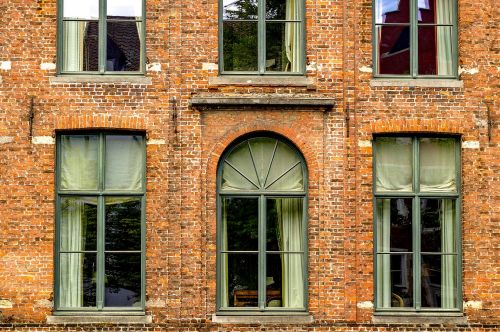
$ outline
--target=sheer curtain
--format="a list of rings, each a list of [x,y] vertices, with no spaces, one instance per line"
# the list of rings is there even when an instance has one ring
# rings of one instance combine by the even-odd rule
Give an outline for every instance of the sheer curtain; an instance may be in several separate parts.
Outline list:
[[[381,254],[377,258],[377,293],[378,307],[387,308],[391,307],[391,296],[392,292],[391,283],[391,276],[390,255]],[[391,227],[390,216],[390,199],[377,200],[377,240],[378,252],[390,252],[390,231]]]
[[[456,303],[455,295],[456,293],[456,261],[454,255],[443,255],[441,262],[441,304],[442,308],[456,308]],[[445,199],[442,203],[440,214],[441,224],[441,249],[443,253],[456,253],[455,244],[455,205],[453,200]]]
[[[453,75],[452,68],[452,34],[451,27],[437,27],[437,75]],[[436,3],[436,20],[438,24],[451,24],[453,19],[453,0],[438,0]]]
[[[302,245],[302,199],[298,198],[282,198],[276,200],[277,215],[280,244],[280,250],[287,252],[299,252],[303,250]],[[304,306],[303,277],[303,254],[282,254],[282,306],[290,308],[301,308]]]
[[[376,189],[378,192],[389,191],[401,192],[400,191],[408,192],[412,191],[412,147],[411,138],[392,138],[377,138],[376,143]]]
[[[301,46],[301,35],[300,31],[301,23],[285,23],[285,32],[286,52],[287,58],[289,62],[286,67],[285,71],[297,72],[301,70],[300,65],[303,61],[303,54]],[[286,0],[286,20],[300,20],[301,2],[298,0]]]
[[[98,141],[96,136],[62,136],[61,141],[61,180],[60,185],[61,189],[72,190],[97,190],[97,169]]]
[[[83,71],[84,67],[84,40],[87,22],[77,21],[65,21],[63,24],[63,32],[64,44],[63,55],[64,71]]]
[[[106,160],[105,183],[106,189],[130,191],[140,190],[142,186],[143,158],[143,138],[140,136],[130,136],[110,135],[106,137]]]
[[[452,192],[456,191],[456,178],[455,155],[455,144],[453,139],[439,138],[426,138],[421,140],[420,147],[420,192]]]

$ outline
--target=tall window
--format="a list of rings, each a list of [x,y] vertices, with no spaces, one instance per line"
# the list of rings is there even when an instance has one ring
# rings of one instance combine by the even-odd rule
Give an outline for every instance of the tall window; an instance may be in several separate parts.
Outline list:
[[[304,41],[304,27],[303,0],[219,0],[219,7],[220,25],[219,29],[220,51],[220,64],[222,73],[273,74],[299,74],[304,73],[305,54]]]
[[[304,311],[306,307],[307,266],[306,215],[306,169],[303,159],[297,150],[287,143],[279,139],[268,137],[255,137],[244,141],[232,147],[225,155],[220,163],[218,181],[218,261],[218,307],[220,311],[239,310],[256,311]]]
[[[375,219],[376,308],[380,311],[433,311],[440,310],[457,311],[460,307],[460,230],[459,223],[460,209],[459,144],[457,139],[444,137],[375,137]]]
[[[413,78],[430,76],[435,77],[457,77],[457,20],[456,16],[457,8],[457,0],[374,0],[374,44],[373,42],[375,76],[404,76]]]
[[[144,139],[142,135],[92,133],[90,134],[64,134],[57,137],[57,227],[56,250],[56,310],[61,311],[144,310],[144,215],[145,193],[144,175],[145,171],[145,152]]]
[[[58,0],[59,4],[58,69],[60,73],[117,74],[125,72],[129,74],[143,72],[145,52],[144,43],[144,0]]]

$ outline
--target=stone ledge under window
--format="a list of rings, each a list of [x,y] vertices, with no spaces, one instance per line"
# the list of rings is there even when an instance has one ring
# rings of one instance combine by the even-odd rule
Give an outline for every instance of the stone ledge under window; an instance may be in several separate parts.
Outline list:
[[[416,314],[412,315],[408,314],[392,315],[374,315],[372,318],[372,323],[377,324],[467,324],[467,318],[461,314],[437,314],[433,313],[432,315],[428,314]]]
[[[48,78],[51,85],[61,84],[82,83],[97,83],[120,84],[130,84],[147,85],[151,85],[152,81],[151,77],[140,76],[112,75],[67,75],[63,76],[57,76]]]
[[[442,88],[463,88],[463,81],[459,80],[451,79],[393,79],[375,78],[370,80],[370,86],[373,87],[419,87]]]
[[[209,86],[238,85],[243,86],[279,86],[302,87],[315,88],[315,81],[312,77],[298,76],[263,76],[241,75],[228,75],[224,76],[210,77],[208,82]]]
[[[47,316],[46,320],[47,324],[152,324],[152,315],[114,315],[110,314],[108,315],[75,315]]]
[[[335,100],[330,98],[315,98],[290,95],[246,95],[232,96],[216,95],[206,96],[200,95],[198,96],[193,96],[189,101],[190,106],[199,108],[214,109],[224,109],[229,108],[238,109],[242,109],[250,107],[268,107],[291,108],[301,108],[322,111],[333,108],[335,105]]]
[[[309,324],[314,322],[313,316],[308,314],[298,315],[250,315],[222,315],[212,314],[212,322],[218,324],[288,324],[286,325],[295,324]]]

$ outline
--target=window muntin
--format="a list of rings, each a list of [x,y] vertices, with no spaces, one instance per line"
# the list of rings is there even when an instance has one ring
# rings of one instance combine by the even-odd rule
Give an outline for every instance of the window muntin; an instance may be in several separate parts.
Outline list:
[[[375,150],[374,171],[375,183],[375,244],[376,298],[376,310],[381,311],[458,311],[460,307],[460,245],[459,216],[459,144],[455,138],[438,137],[434,138],[416,137],[375,137]],[[398,159],[402,165],[397,168]]]
[[[59,73],[112,74],[131,74],[144,72],[145,47],[144,42],[145,37],[144,26],[144,0],[129,0],[125,1],[111,0],[96,0],[88,1],[66,0],[59,0],[59,57]]]
[[[306,246],[306,169],[302,158],[296,149],[279,139],[268,137],[258,137],[245,140],[232,148],[224,155],[219,168],[218,187],[218,269],[218,311],[302,311],[306,309],[307,295]]]
[[[456,15],[457,5],[456,0],[374,0],[374,44],[373,42],[375,76],[403,76],[416,78],[421,77],[437,77],[450,78],[458,76],[457,67],[457,23]]]
[[[220,24],[219,29],[220,51],[220,66],[222,74],[258,74],[262,75],[269,74],[303,74],[305,66],[304,25],[304,4],[302,0],[220,0],[219,7]]]
[[[144,136],[136,134],[125,135],[121,134],[91,133],[89,134],[65,134],[58,136],[57,187],[56,286],[56,310],[61,311],[144,311],[144,221],[145,187],[144,183],[145,161]],[[121,178],[121,186],[109,185],[119,183]]]

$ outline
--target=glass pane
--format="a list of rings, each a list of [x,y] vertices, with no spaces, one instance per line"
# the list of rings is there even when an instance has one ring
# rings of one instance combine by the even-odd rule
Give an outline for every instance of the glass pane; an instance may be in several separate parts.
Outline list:
[[[419,54],[418,53],[419,73],[421,75],[453,75],[452,60],[452,50],[453,36],[452,27],[443,27],[427,26],[418,28]]]
[[[266,261],[267,265],[266,270],[266,307],[304,308],[304,299],[303,256],[302,254],[266,254]]]
[[[222,250],[243,251],[258,251],[258,198],[222,198]]]
[[[98,71],[98,22],[64,21],[63,24],[63,50],[62,54],[63,60],[63,71],[73,72],[86,71]]]
[[[456,257],[451,255],[422,255],[421,295],[422,307],[443,308],[457,308],[457,300],[456,296],[457,292],[456,285],[457,285],[456,276]]]
[[[138,19],[142,17],[142,6],[143,0],[107,0],[107,17],[109,18],[113,17],[114,18],[129,18]]]
[[[303,50],[300,29],[302,24],[298,23],[286,23],[282,22],[276,23],[268,23],[266,25],[266,71],[295,72],[300,72],[303,59]]]
[[[277,143],[277,139],[265,138],[256,138],[254,139],[250,139],[249,143],[252,150],[254,161],[257,171],[260,183],[265,183],[269,172],[269,169],[271,165],[271,161],[273,157],[274,150]]]
[[[109,307],[141,307],[141,254],[105,254],[105,283],[104,306]]]
[[[257,177],[256,170],[254,164],[249,147],[247,140],[236,147],[226,159],[226,160],[247,178],[243,183],[247,183],[249,179],[254,184],[255,190],[259,185],[259,180]],[[226,164],[224,167],[224,169],[232,167]],[[242,177],[238,173],[238,178]]]
[[[455,149],[455,140],[448,138],[424,138],[420,140],[420,192],[456,192],[456,172]]]
[[[378,57],[378,74],[410,75],[410,26],[377,26],[376,29],[378,47],[377,45]]]
[[[226,163],[225,164],[222,173],[221,189],[226,190],[254,190],[259,188],[251,182],[242,175],[232,167]]]
[[[409,23],[410,4],[410,0],[375,0],[375,7],[376,23]]]
[[[221,254],[221,288],[222,306],[237,307],[258,307],[258,258],[257,254]]]
[[[105,197],[105,246],[106,250],[141,250],[141,199],[136,197]]]
[[[257,22],[237,22],[225,21],[223,24],[223,48],[224,70],[227,71],[258,71],[257,40]]]
[[[276,199],[268,199],[266,209],[267,221],[266,225],[267,229],[266,250],[271,251],[303,251],[302,245],[303,239],[303,198],[278,198]]]
[[[60,235],[61,242],[60,251],[86,251],[97,250],[96,242],[97,228],[97,197],[63,197],[61,200]]]
[[[106,60],[106,71],[139,71],[141,67],[141,35],[140,31],[143,29],[142,22],[122,21],[107,21],[107,37]]]
[[[106,140],[105,182],[105,188],[113,190],[125,190],[130,191],[141,190],[143,186],[144,158],[144,151],[143,136],[122,135],[107,135]]]
[[[441,252],[454,253],[456,250],[455,221],[455,201],[448,199],[421,199],[421,252]]]
[[[378,199],[377,202],[377,252],[409,252],[413,251],[412,246],[412,199],[406,198],[399,199]]]
[[[64,190],[96,190],[98,181],[98,140],[97,136],[87,135],[63,135],[61,138],[61,160],[60,171],[61,173],[60,188]]]
[[[402,307],[412,307],[414,298],[413,293],[413,279],[412,258],[412,254],[381,254],[377,256],[377,307],[381,308]]]
[[[59,272],[60,277],[59,282],[59,306],[67,308],[88,307],[96,307],[96,254],[60,253]]]
[[[84,1],[78,0],[63,0],[63,14],[64,18],[83,19],[99,19],[99,0],[88,0]]]
[[[419,0],[419,5],[418,19],[419,23],[434,24],[453,24],[454,0]]]
[[[294,15],[298,8],[295,8],[302,2],[293,0],[266,0],[266,20],[294,20],[298,19],[298,15]]]
[[[404,192],[408,192],[412,191],[412,142],[411,138],[386,137],[381,137],[375,139],[376,155],[376,190],[379,192],[389,191]]]
[[[275,190],[304,190],[304,185],[302,167],[302,160],[295,150],[292,149],[287,145],[279,141],[277,147],[275,154],[266,183],[266,187],[270,186],[266,189]],[[296,166],[292,169],[289,169],[294,166]]]
[[[255,20],[258,18],[258,0],[223,0],[223,20],[246,20],[250,19]]]

